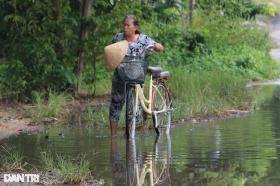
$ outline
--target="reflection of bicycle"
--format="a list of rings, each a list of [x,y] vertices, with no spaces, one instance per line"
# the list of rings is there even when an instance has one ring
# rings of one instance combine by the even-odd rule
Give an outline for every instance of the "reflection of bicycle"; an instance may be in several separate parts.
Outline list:
[[[126,168],[127,174],[126,176],[127,180],[127,185],[135,185],[140,186],[149,184],[150,185],[171,185],[171,180],[169,170],[171,163],[171,142],[169,134],[158,136],[156,140],[155,140],[153,152],[143,155],[142,152],[137,152],[137,148],[134,139],[127,141],[127,170]],[[165,137],[165,139],[161,139]]]
[[[159,67],[148,67],[147,70],[150,74],[149,92],[148,99],[144,94],[142,87],[144,81],[140,82],[132,80],[127,80],[126,83],[126,133],[128,138],[135,138],[135,132],[136,124],[141,116],[143,110],[148,114],[152,115],[154,127],[157,134],[160,134],[161,128],[165,128],[167,133],[169,131],[171,122],[172,102],[168,86],[169,71],[164,71]],[[131,61],[129,65],[133,65],[133,61]],[[137,64],[137,61],[134,63]],[[140,66],[138,69],[142,67]]]

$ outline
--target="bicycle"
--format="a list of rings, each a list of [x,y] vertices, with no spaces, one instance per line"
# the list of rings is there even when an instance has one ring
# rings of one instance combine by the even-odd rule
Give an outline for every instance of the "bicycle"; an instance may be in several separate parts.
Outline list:
[[[153,67],[149,66],[146,71],[150,73],[149,92],[149,96],[145,98],[144,92],[142,88],[144,83],[143,78],[141,81],[135,80],[127,80],[125,85],[126,99],[126,132],[127,138],[134,138],[136,125],[138,119],[141,115],[143,110],[148,114],[152,115],[154,128],[158,136],[162,128],[166,128],[166,133],[168,133],[170,128],[171,122],[171,115],[173,110],[172,105],[172,101],[168,85],[168,80],[170,75],[168,71],[164,71],[159,67]],[[128,64],[133,65],[133,63],[140,63],[136,59],[136,61],[131,60]],[[140,68],[139,64],[138,67],[130,68],[130,70]]]
[[[155,139],[153,149],[151,152],[143,152],[138,149],[134,139],[131,140],[127,140],[126,147],[126,167],[127,173],[126,179],[127,185],[136,185],[140,186],[145,185],[171,185],[170,168],[172,163],[171,148],[171,140],[168,132],[166,135],[157,136]]]

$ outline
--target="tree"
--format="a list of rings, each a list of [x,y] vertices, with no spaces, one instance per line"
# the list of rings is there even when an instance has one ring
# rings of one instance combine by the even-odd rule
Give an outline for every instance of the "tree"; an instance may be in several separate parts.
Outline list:
[[[84,66],[85,60],[85,54],[84,41],[88,36],[89,28],[88,19],[91,15],[92,5],[92,0],[83,0],[82,4],[81,15],[80,31],[79,36],[80,46],[78,50],[78,57],[76,77],[75,95],[77,96],[80,92],[81,82],[81,78]]]
[[[190,26],[192,23],[193,11],[195,4],[195,0],[189,0],[189,20]]]

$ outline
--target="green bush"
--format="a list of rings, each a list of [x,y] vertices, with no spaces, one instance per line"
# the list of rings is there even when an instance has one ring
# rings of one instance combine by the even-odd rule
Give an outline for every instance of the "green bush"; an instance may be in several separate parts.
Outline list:
[[[211,0],[202,0],[196,3],[193,14],[193,22],[190,26],[186,17],[189,9],[184,1],[148,1],[144,3],[130,0],[105,2],[97,1],[92,4],[92,15],[87,21],[89,28],[88,38],[84,42],[79,41],[80,17],[81,2],[67,1],[61,1],[59,8],[62,16],[58,16],[54,1],[8,1],[0,0],[0,43],[2,47],[0,51],[0,57],[6,60],[0,64],[0,91],[2,95],[30,100],[33,91],[45,91],[49,89],[60,92],[72,90],[75,80],[75,74],[77,67],[78,49],[83,46],[85,53],[86,66],[82,78],[82,91],[89,93],[97,92],[101,93],[107,89],[112,74],[105,71],[103,64],[103,47],[110,43],[114,34],[122,30],[122,17],[128,14],[136,14],[141,22],[141,31],[165,46],[165,51],[159,55],[149,54],[148,59],[151,65],[159,65],[166,68],[186,67],[187,72],[201,71],[218,68],[234,71],[252,79],[261,79],[275,77],[278,68],[271,59],[268,54],[271,47],[267,32],[258,28],[253,18],[262,6],[261,11],[268,14],[275,14],[275,8],[269,5],[265,6],[256,5],[252,0],[243,1],[239,0],[229,1]],[[106,86],[101,85],[105,82]]]
[[[277,6],[273,4],[267,4],[263,5],[260,5],[260,11],[258,11],[262,14],[270,16],[276,16],[278,11]]]

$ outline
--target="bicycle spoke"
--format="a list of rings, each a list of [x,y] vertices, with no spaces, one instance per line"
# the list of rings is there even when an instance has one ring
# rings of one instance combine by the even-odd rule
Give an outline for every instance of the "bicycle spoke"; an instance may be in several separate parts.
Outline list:
[[[171,122],[171,102],[170,97],[168,91],[163,82],[159,82],[155,87],[153,93],[153,109],[154,113],[153,116],[154,126],[157,133],[157,134],[161,133],[161,129],[164,128],[164,129],[168,134]]]

